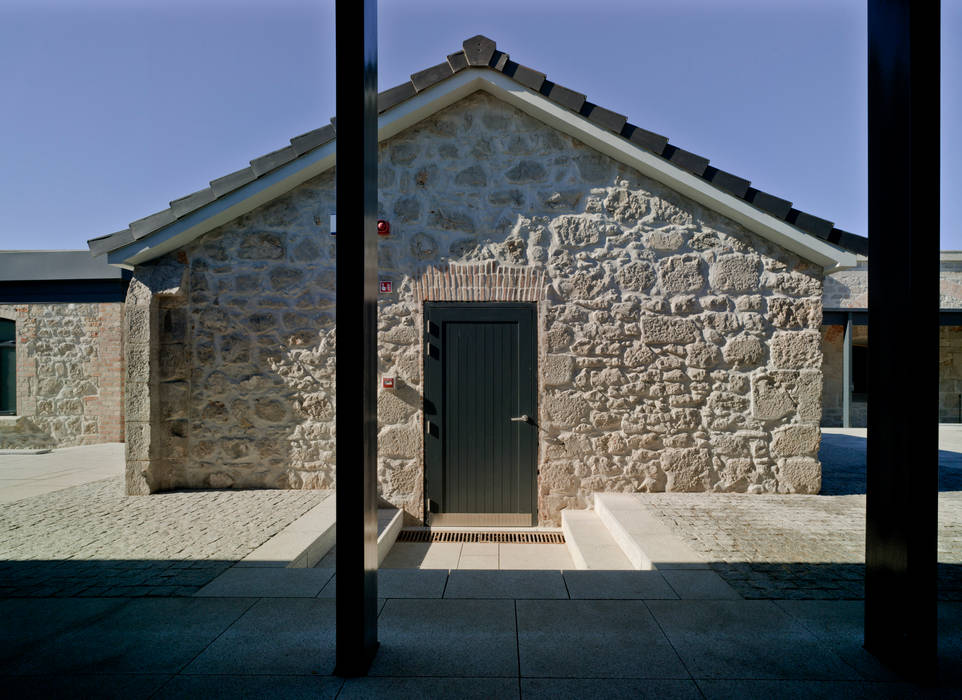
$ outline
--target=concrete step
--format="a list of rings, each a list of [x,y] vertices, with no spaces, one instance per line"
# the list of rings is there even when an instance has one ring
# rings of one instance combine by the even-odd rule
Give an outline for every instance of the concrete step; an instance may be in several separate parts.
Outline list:
[[[577,569],[608,570],[630,570],[634,568],[618,544],[595,512],[586,510],[563,510],[562,515],[562,528],[569,551]]]
[[[395,543],[398,535],[403,527],[403,511],[396,509],[388,509],[384,508],[378,510],[378,566],[380,567]]]
[[[635,495],[620,493],[596,493],[594,497],[595,511],[625,555],[635,569],[643,570],[687,568],[707,568],[707,564],[702,556],[694,551],[665,524],[642,504]]]

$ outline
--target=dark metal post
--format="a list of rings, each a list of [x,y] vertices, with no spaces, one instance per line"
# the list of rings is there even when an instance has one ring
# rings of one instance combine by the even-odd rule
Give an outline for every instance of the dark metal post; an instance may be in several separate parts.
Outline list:
[[[868,0],[869,326],[873,335],[869,363],[871,393],[868,418],[865,605],[865,648],[890,665],[918,678],[933,678],[937,655],[937,400],[938,376],[939,130],[940,8],[938,2],[913,0]]]
[[[337,534],[336,539],[336,674],[342,676],[364,676],[377,650],[377,637],[376,391],[377,197],[377,49],[376,0],[336,0],[336,4],[337,252],[336,287],[337,346],[336,363]]]
[[[844,329],[843,344],[843,427],[847,428],[851,427],[851,405],[852,383],[852,320],[851,313],[847,313]]]

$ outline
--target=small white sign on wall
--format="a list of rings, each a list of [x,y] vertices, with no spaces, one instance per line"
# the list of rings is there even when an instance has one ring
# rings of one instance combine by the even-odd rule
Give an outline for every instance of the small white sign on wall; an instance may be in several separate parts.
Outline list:
[[[336,214],[330,214],[330,236],[336,236]]]

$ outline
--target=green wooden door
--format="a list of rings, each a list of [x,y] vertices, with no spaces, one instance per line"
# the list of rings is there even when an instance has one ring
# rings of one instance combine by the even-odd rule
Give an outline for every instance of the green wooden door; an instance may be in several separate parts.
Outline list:
[[[502,303],[429,303],[425,305],[426,331],[425,388],[425,488],[430,520],[435,524],[468,525],[536,525],[537,511],[537,425],[536,318],[534,304]]]
[[[16,358],[15,335],[15,321],[0,319],[0,415],[11,415],[16,413]]]

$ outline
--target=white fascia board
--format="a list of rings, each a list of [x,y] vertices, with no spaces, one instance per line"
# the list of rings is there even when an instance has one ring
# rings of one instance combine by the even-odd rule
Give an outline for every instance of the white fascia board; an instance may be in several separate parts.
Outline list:
[[[474,92],[483,90],[545,123],[707,207],[736,221],[755,233],[821,266],[828,273],[857,266],[856,255],[803,232],[787,223],[759,210],[690,173],[569,111],[501,74],[487,69],[468,68],[378,116],[378,141],[382,142]],[[334,166],[336,153],[336,140],[298,158],[161,229],[108,254],[108,262],[125,266],[140,264],[182,246],[209,231],[278,197]]]
[[[331,141],[192,212],[170,224],[106,255],[110,264],[138,265],[184,246],[209,231],[242,215],[274,199],[333,166],[335,161],[335,141]]]

